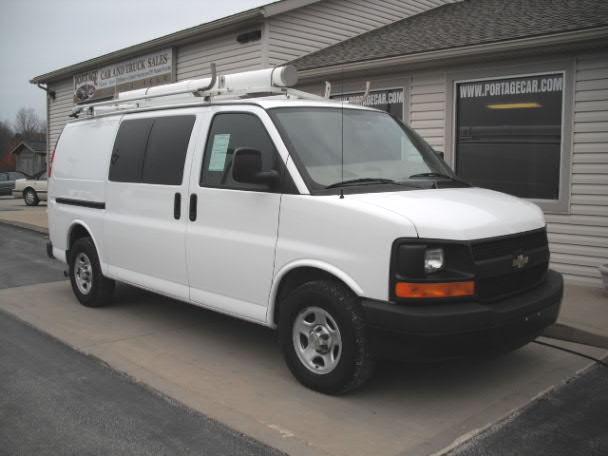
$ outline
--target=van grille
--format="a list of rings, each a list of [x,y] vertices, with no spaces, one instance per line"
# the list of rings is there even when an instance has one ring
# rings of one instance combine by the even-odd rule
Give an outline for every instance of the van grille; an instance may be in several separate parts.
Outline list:
[[[477,283],[477,295],[479,299],[485,301],[497,299],[530,289],[541,283],[544,278],[548,268],[547,262],[527,269],[504,275],[479,279]]]
[[[482,241],[472,245],[473,258],[475,262],[513,254],[519,251],[525,251],[538,248],[546,247],[548,245],[546,229],[536,231],[528,232],[514,237],[510,237],[502,239]]]
[[[544,280],[549,265],[549,251],[546,230],[542,229],[507,237],[481,241],[471,245],[472,253],[477,272],[477,279],[476,288],[477,298],[482,301],[492,301],[522,292],[537,286]],[[520,255],[528,260],[524,265],[514,265],[514,260]]]

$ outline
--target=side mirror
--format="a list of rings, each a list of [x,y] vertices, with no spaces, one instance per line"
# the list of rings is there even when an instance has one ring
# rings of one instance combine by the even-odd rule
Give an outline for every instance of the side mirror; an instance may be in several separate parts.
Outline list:
[[[437,156],[442,160],[444,160],[444,152],[438,151],[434,151]]]
[[[261,151],[254,149],[241,147],[237,149],[234,153],[232,165],[232,174],[235,181],[243,183],[258,184],[265,184],[271,187],[280,181],[280,174],[275,170],[263,171],[263,164]]]

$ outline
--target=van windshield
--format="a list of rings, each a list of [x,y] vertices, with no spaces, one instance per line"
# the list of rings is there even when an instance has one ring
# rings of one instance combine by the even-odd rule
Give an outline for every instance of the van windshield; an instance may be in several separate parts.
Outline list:
[[[408,184],[415,189],[415,179],[439,177],[455,178],[454,174],[421,137],[386,113],[368,110],[316,107],[271,108],[271,115],[294,159],[301,169],[303,176],[311,190],[319,190],[350,185],[391,184]]]

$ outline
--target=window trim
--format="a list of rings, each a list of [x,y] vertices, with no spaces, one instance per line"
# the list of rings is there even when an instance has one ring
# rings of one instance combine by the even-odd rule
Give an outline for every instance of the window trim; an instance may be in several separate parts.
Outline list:
[[[222,110],[214,112],[209,121],[206,133],[206,137],[202,153],[200,169],[197,182],[198,188],[210,188],[223,190],[236,191],[277,194],[300,194],[297,186],[289,170],[286,162],[284,161],[263,120],[257,113],[251,111],[234,109]],[[265,189],[241,188],[229,186],[212,185],[203,182],[203,176],[208,146],[211,139],[211,132],[216,117],[223,114],[243,114],[255,117],[260,123],[269,141],[272,145],[281,169],[281,181],[275,190]]]
[[[538,205],[546,213],[568,214],[570,210],[571,186],[571,158],[573,146],[573,136],[574,76],[574,62],[570,60],[563,60],[549,62],[511,65],[481,69],[477,71],[469,69],[447,73],[447,80],[448,89],[447,100],[451,100],[452,106],[446,110],[446,143],[449,152],[448,161],[454,170],[456,161],[457,117],[457,84],[493,80],[540,76],[554,74],[561,74],[564,81],[562,93],[562,108],[559,180],[558,185],[558,199],[554,200],[531,198],[523,198]]]

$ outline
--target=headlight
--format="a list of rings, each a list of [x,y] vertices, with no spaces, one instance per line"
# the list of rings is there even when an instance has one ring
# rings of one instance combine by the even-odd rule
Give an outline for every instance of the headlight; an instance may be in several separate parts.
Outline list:
[[[444,265],[444,253],[443,249],[439,248],[429,249],[425,250],[424,265],[424,269],[426,274],[434,273],[439,271],[443,269]]]

